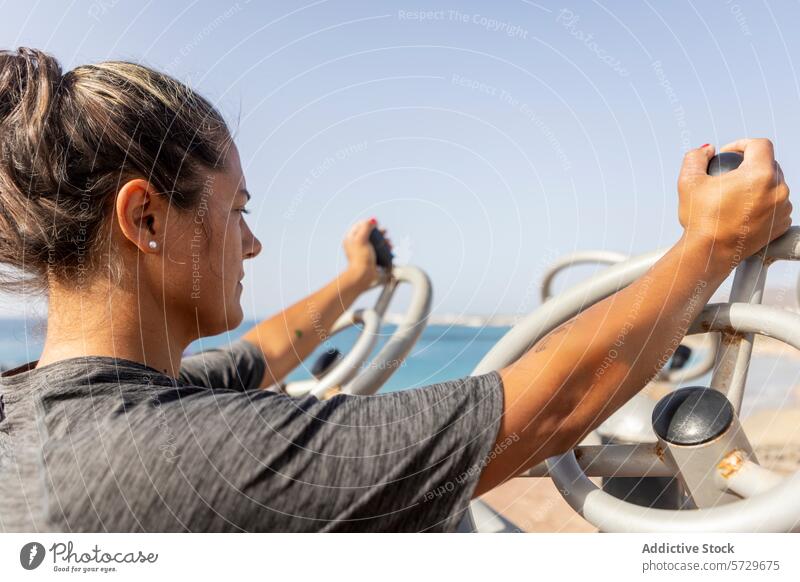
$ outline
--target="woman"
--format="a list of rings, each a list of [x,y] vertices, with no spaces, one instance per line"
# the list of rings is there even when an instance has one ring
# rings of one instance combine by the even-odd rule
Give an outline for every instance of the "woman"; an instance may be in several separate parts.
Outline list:
[[[497,372],[408,391],[370,397],[294,398],[258,389],[275,383],[319,342],[319,334],[375,277],[374,257],[366,241],[373,224],[359,223],[344,243],[350,260],[348,270],[320,292],[255,328],[228,348],[180,359],[192,340],[234,328],[241,322],[242,263],[262,250],[243,218],[248,197],[237,151],[224,120],[206,100],[176,80],[140,65],[118,61],[82,66],[64,74],[52,56],[25,48],[0,54],[0,261],[6,281],[45,291],[49,302],[47,338],[40,360],[2,374],[0,389],[5,405],[0,420],[0,530],[11,531],[453,531],[470,500],[547,457],[567,450],[646,384],[710,296],[735,265],[734,257],[748,257],[790,225],[788,191],[767,140],[746,140],[729,146],[745,153],[741,168],[717,179],[704,173],[714,148],[705,146],[687,153],[679,184],[682,237],[643,278],[554,331],[514,364]],[[614,345],[615,361],[596,374]],[[749,205],[730,204],[747,196]],[[628,341],[618,345],[621,327]]]

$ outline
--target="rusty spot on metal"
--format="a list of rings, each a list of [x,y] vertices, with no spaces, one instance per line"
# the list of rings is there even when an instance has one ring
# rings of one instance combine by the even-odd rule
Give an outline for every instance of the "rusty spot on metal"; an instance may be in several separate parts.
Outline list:
[[[745,334],[739,332],[731,326],[725,326],[718,331],[722,331],[721,341],[727,344],[731,344],[739,342],[745,338]]]
[[[745,453],[740,450],[734,450],[723,458],[718,465],[717,468],[723,478],[728,479],[738,472],[744,465],[747,458]]]
[[[702,321],[699,324],[701,330],[706,333],[714,331],[721,333],[721,341],[725,343],[734,343],[742,340],[745,336],[745,334],[739,332],[730,325],[715,329],[712,322]]]
[[[667,454],[667,450],[661,446],[661,443],[656,443],[655,449],[653,451],[661,462],[666,464],[665,455]]]

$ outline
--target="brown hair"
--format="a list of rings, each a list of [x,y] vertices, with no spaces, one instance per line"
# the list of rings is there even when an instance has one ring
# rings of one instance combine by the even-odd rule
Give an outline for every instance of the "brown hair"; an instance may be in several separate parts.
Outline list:
[[[197,203],[203,186],[197,168],[219,168],[224,164],[231,136],[223,117],[207,100],[176,79],[142,65],[121,60],[77,67],[63,75],[58,60],[40,50],[22,47],[15,51],[0,50],[0,289],[11,290],[30,287],[44,291],[51,279],[65,285],[96,273],[103,264],[113,266],[106,221],[118,188],[126,181],[137,177],[146,179],[179,210],[189,210]]]

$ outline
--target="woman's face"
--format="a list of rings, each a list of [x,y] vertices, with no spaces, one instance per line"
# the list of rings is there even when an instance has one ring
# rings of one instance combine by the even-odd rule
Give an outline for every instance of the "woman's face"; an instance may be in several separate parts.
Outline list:
[[[241,297],[244,259],[255,257],[261,251],[261,244],[251,231],[245,220],[246,205],[249,198],[237,148],[232,144],[223,170],[206,173],[198,204],[190,211],[172,212],[167,222],[163,270],[163,290],[168,313],[177,315],[183,325],[189,326],[190,334],[197,337],[218,334],[238,326],[243,321],[243,311],[240,304]]]

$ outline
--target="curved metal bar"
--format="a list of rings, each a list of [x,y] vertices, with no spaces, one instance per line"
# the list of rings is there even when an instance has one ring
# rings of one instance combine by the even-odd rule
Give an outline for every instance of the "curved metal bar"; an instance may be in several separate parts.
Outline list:
[[[413,290],[411,301],[403,319],[387,342],[364,370],[343,387],[343,392],[362,395],[375,393],[397,369],[407,356],[422,333],[431,309],[432,298],[431,283],[425,272],[416,267],[406,265],[394,267],[392,274],[397,284],[404,282],[411,283]],[[388,305],[388,299],[384,302]]]
[[[333,325],[329,335],[334,335],[353,325],[359,317],[363,317],[365,326],[349,353],[340,361],[320,380],[305,380],[287,383],[285,392],[292,396],[300,396],[310,393],[321,396],[334,386],[340,386],[344,393],[366,395],[375,393],[400,366],[424,330],[432,303],[432,292],[429,278],[420,268],[406,265],[401,266],[395,265],[390,275],[384,274],[372,288],[384,285],[373,309],[358,312],[348,311],[341,315]],[[404,282],[411,284],[413,289],[411,301],[403,319],[386,344],[372,360],[367,362],[376,345],[381,323],[398,285]]]
[[[708,350],[700,361],[690,368],[667,373],[664,379],[668,382],[678,383],[701,376],[717,366],[712,382],[713,387],[728,394],[736,410],[740,411],[745,377],[742,361],[748,360],[752,350],[752,339],[745,347],[738,346],[735,359],[729,342],[721,352],[718,338],[714,349]],[[743,263],[736,275],[731,296],[731,302],[761,302],[767,266],[777,261],[800,261],[800,226],[793,226],[779,238],[773,241],[758,253]],[[543,298],[548,298],[551,281],[557,272],[583,258],[583,253],[575,253],[559,260],[546,274],[542,284]],[[594,262],[603,262],[603,251],[588,251],[585,255],[588,261],[594,255]],[[598,280],[598,275],[582,283],[586,290],[592,282]],[[724,372],[724,366],[721,362],[730,361],[728,373]],[[612,293],[599,294],[595,301],[599,301]],[[619,289],[631,283],[638,275],[623,283]],[[798,304],[800,304],[800,279],[798,279]],[[657,251],[656,261],[666,251]],[[633,261],[641,259],[650,255],[641,255]],[[616,253],[610,252],[609,263]],[[763,260],[764,267],[759,266]],[[546,289],[548,296],[544,296]]]
[[[599,273],[554,297],[516,324],[486,355],[471,374],[479,375],[505,367],[517,359],[535,343],[550,331],[576,314],[630,284],[649,269],[667,250],[662,249],[637,256],[603,270]],[[779,260],[800,260],[800,227],[795,226],[762,250],[767,262],[773,262]]]
[[[765,495],[761,494],[738,502],[708,509],[688,510],[671,510],[647,508],[620,500],[600,490],[581,473],[579,465],[572,463],[558,464],[558,478],[554,480],[570,506],[590,522],[607,532],[649,533],[656,532],[788,532],[797,528],[800,514],[800,472],[789,477]]]
[[[319,379],[312,378],[287,382],[283,387],[283,391],[290,396],[295,397],[300,397],[305,396],[311,393],[319,383]],[[337,319],[327,336],[327,340],[358,323],[353,310],[348,310]],[[326,373],[331,374],[335,372],[336,368],[342,363],[343,359]],[[365,362],[369,354],[363,357]]]
[[[564,269],[572,265],[593,263],[618,264],[625,261],[630,257],[621,253],[610,251],[596,250],[592,251],[580,251],[565,256],[557,260],[544,274],[541,293],[543,303],[552,297],[551,287],[555,276]],[[699,360],[689,367],[678,370],[662,370],[659,379],[663,381],[676,384],[702,376],[714,368],[719,348],[719,338],[715,337],[713,346],[709,349],[703,351]]]
[[[587,445],[575,447],[575,455],[581,469],[586,476],[593,477],[675,477],[675,472],[664,462],[663,451],[658,443],[645,443],[643,444],[617,445]],[[546,462],[541,462],[518,477],[546,477],[550,475]]]
[[[543,303],[552,297],[551,289],[553,281],[558,273],[567,268],[574,265],[598,263],[603,264],[615,264],[627,260],[628,256],[618,252],[601,250],[594,250],[590,251],[580,251],[572,253],[558,259],[545,273],[542,280],[541,289],[541,298]]]
[[[524,318],[501,339],[476,367],[472,375],[477,375],[498,369],[516,360],[527,348],[550,330],[592,304],[603,299],[628,285],[641,275],[665,253],[666,248],[637,256],[610,267],[553,298],[541,307]],[[768,264],[780,260],[800,260],[800,226],[793,226],[783,235],[771,243],[760,252]],[[537,330],[547,330],[536,338]],[[548,329],[547,321],[557,323]],[[562,316],[569,313],[569,317]]]
[[[342,385],[354,377],[368,359],[377,341],[380,328],[381,318],[374,310],[359,310],[351,312],[352,324],[363,323],[363,328],[354,346],[338,364],[318,381],[311,391],[314,396],[321,397],[331,388]]]
[[[550,331],[586,308],[625,287],[647,271],[667,250],[661,250],[641,255],[609,267],[587,280],[580,283],[551,299],[516,324],[484,357],[473,371],[471,375],[480,375],[503,368],[516,360],[535,343]]]
[[[603,531],[616,532],[647,532],[714,531],[737,532],[787,532],[800,526],[800,470],[772,488],[767,493],[763,492],[734,503],[696,510],[670,510],[647,508],[624,502],[597,488],[582,471],[573,451],[546,460],[549,472],[563,496],[573,508]],[[800,349],[800,315],[760,305],[739,303],[735,304],[714,304],[707,306],[690,329],[690,333],[719,331],[729,328],[742,332],[767,335]]]
[[[295,397],[300,397],[312,393],[321,380],[314,378],[287,382],[283,388],[286,394]],[[328,340],[345,330],[361,322],[361,316],[356,314],[355,310],[348,310],[341,315],[332,326],[330,332],[326,335]],[[332,374],[336,373],[337,368],[346,361],[343,357],[335,366],[328,371],[324,377],[328,377]],[[370,352],[368,352],[363,356],[363,360],[358,365],[362,366],[368,357]],[[354,347],[361,341],[362,334],[359,334]],[[376,332],[374,336],[376,340],[378,336]],[[374,341],[372,348],[374,348]]]

